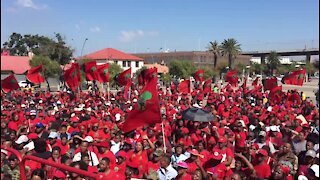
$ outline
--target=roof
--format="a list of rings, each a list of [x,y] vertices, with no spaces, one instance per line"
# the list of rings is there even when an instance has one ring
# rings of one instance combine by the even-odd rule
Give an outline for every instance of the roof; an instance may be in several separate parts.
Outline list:
[[[165,74],[169,72],[169,68],[166,66],[160,64],[154,63],[156,64],[144,64],[145,67],[150,68],[156,67],[159,74],[160,73],[164,73]]]
[[[1,56],[1,71],[12,71],[16,74],[22,74],[24,73],[31,68],[29,64],[30,58],[29,56]]]
[[[107,48],[91,53],[79,58],[77,58],[77,60],[82,59],[86,59],[101,60],[108,59],[113,60],[111,59],[118,60],[128,60],[139,61],[143,61],[143,59],[132,55],[131,54],[127,54],[121,51],[111,48]]]

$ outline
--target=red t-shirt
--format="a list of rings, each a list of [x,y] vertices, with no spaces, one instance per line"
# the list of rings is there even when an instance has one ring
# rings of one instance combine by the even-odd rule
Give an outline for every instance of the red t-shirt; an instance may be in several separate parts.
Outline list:
[[[226,176],[227,168],[225,165],[226,164],[221,163],[217,165],[217,166],[206,169],[208,170],[206,171],[210,173],[208,174],[212,174],[215,178],[219,179],[223,179]]]
[[[263,164],[254,166],[254,168],[256,172],[257,177],[262,179],[264,178],[268,179],[271,175],[271,170],[269,165],[265,163],[263,163]]]
[[[147,170],[148,175],[151,171],[157,171],[160,167],[160,163],[158,162],[159,163],[154,163],[150,161],[148,161]]]
[[[110,168],[113,168],[116,164],[116,158],[112,151],[107,150],[104,154],[97,153],[97,156],[99,160],[100,160],[105,157],[107,157],[110,161]]]
[[[192,180],[192,176],[190,174],[186,173],[181,176],[178,175],[176,178],[178,180]]]

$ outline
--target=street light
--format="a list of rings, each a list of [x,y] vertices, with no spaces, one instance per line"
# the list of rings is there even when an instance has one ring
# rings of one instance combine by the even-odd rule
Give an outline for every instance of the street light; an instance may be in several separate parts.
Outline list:
[[[83,51],[85,44],[88,39],[89,38],[86,38],[83,44],[80,57],[82,57]]]

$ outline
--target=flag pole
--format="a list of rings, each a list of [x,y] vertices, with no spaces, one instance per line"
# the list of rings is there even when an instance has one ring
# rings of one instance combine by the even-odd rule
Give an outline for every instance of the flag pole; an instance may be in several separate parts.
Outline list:
[[[107,95],[108,103],[110,100],[110,85],[108,81],[107,83]]]
[[[166,153],[166,145],[165,136],[164,129],[163,120],[161,123],[162,129],[163,139],[164,153]],[[160,111],[160,113],[161,113],[161,112]],[[162,117],[161,116],[161,118],[162,118]]]

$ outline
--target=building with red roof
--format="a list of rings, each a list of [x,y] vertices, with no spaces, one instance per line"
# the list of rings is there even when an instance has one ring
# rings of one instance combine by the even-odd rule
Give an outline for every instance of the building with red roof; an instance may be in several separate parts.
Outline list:
[[[28,56],[1,56],[1,74],[7,74],[11,72],[15,74],[23,74],[28,70],[30,69],[29,60],[30,62],[30,57]]]
[[[130,54],[125,53],[121,51],[111,48],[106,48],[101,50],[88,54],[76,59],[77,60],[85,59],[92,60],[96,60],[97,64],[111,63],[115,63],[125,70],[131,67],[133,73],[137,72],[136,71],[144,66],[144,59],[138,57]]]

